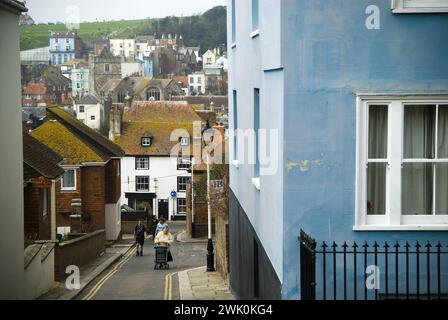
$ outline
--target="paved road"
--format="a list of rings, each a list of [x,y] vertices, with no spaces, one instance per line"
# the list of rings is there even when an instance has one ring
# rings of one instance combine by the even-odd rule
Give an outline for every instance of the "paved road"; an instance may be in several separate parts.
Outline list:
[[[170,299],[175,300],[179,299],[179,293],[177,272],[184,270],[201,266],[206,264],[206,243],[188,243],[174,242],[172,249],[174,260],[170,265],[170,270],[154,270],[154,256],[153,239],[148,239],[145,244],[143,257],[137,257],[134,250],[130,252],[129,256],[125,257],[116,264],[107,270],[91,284],[83,290],[77,299],[108,300],[157,300]],[[176,223],[171,225],[171,231],[174,233],[180,232],[185,228],[183,224]]]

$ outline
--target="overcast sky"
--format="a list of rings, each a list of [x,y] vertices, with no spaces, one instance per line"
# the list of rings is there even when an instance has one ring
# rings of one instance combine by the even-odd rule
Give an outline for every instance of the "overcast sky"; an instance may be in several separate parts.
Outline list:
[[[112,20],[131,19],[138,19],[150,17],[163,17],[171,15],[190,15],[196,13],[201,13],[217,5],[226,5],[226,0],[27,0],[26,3],[30,14],[36,22],[65,22],[68,17],[79,11],[80,21]]]

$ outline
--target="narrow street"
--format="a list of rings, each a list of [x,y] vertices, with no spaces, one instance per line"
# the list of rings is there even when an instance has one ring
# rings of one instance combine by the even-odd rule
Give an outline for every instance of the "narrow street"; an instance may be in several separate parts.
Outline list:
[[[206,243],[184,243],[175,241],[171,249],[174,260],[170,265],[170,270],[154,270],[154,248],[152,237],[145,242],[144,257],[137,257],[135,253],[135,248],[119,261],[101,274],[95,281],[85,288],[77,298],[80,300],[179,300],[179,291],[177,273],[184,270],[206,265]],[[171,225],[171,230],[174,235],[184,230],[184,223],[175,223]]]

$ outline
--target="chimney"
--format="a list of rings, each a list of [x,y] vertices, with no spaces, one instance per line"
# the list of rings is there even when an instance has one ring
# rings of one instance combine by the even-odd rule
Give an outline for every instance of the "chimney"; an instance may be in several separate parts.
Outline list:
[[[115,139],[121,136],[121,132],[123,113],[123,109],[117,104],[116,104],[112,106],[110,113],[110,123],[109,138],[111,141],[115,141]]]

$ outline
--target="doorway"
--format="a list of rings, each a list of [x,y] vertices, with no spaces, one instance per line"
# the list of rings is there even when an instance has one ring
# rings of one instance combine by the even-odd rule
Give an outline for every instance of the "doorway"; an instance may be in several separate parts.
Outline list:
[[[167,221],[169,218],[169,205],[168,200],[164,199],[159,199],[158,202],[158,218],[165,218]]]

